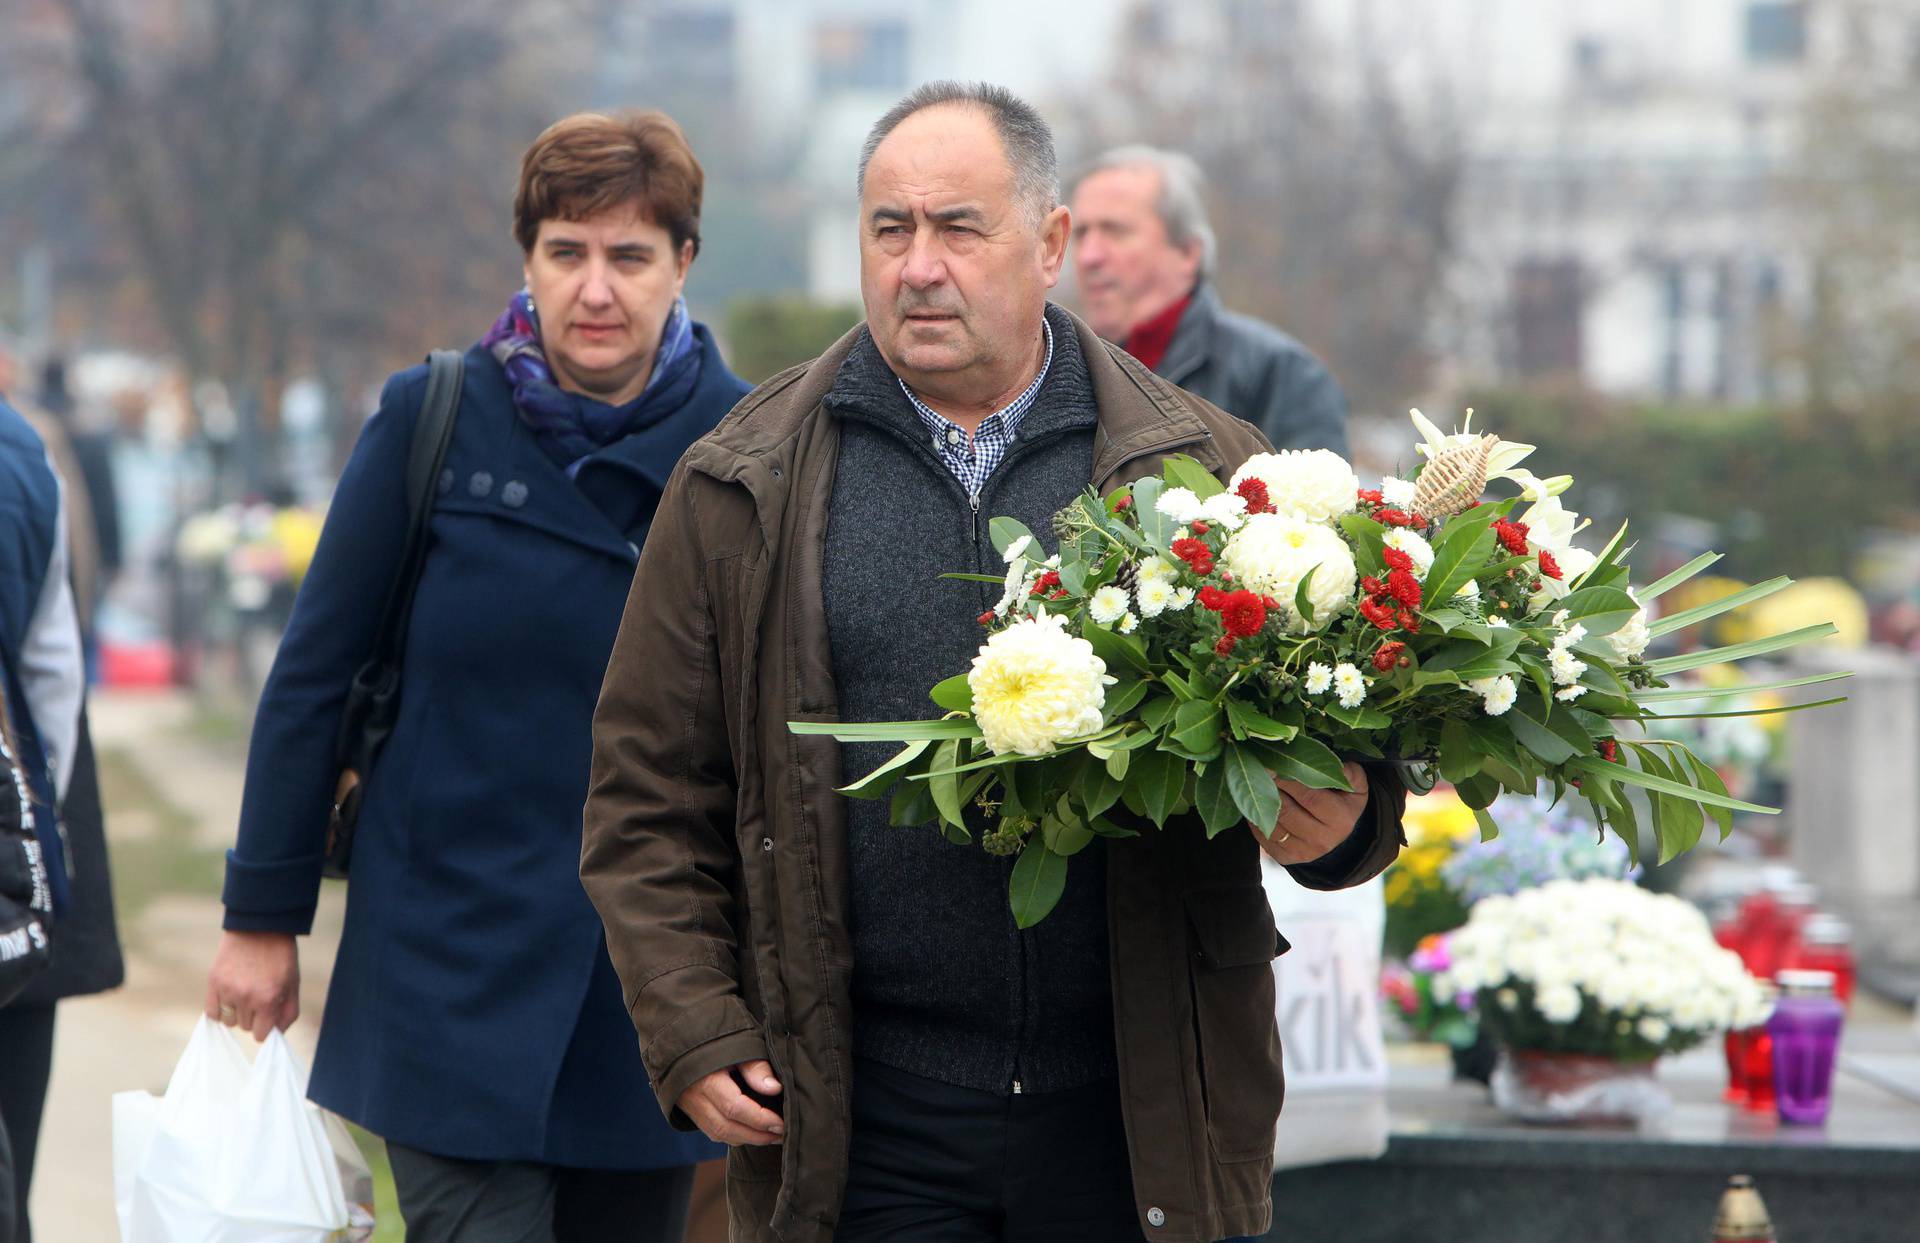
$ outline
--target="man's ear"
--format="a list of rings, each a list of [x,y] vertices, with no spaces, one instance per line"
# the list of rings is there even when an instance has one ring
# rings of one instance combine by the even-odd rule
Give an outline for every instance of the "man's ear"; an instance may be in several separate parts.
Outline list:
[[[1057,284],[1063,266],[1071,231],[1071,217],[1069,209],[1063,204],[1053,208],[1042,221],[1039,232],[1042,269],[1046,285],[1050,288]]]

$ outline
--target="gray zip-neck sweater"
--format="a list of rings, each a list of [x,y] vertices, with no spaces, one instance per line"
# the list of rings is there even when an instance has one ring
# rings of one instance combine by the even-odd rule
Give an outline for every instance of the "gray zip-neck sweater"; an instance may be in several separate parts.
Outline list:
[[[914,1074],[981,1091],[1046,1092],[1080,1086],[1116,1074],[1106,915],[1104,843],[1097,841],[1073,859],[1065,895],[1047,919],[1025,933],[1015,928],[1007,895],[1012,861],[948,841],[934,826],[889,826],[887,800],[848,801],[855,1053]],[[848,355],[824,404],[843,424],[823,574],[823,592],[841,718],[848,722],[940,716],[926,693],[936,682],[967,669],[986,633],[976,618],[998,600],[999,587],[939,578],[946,571],[1001,575],[1005,566],[987,536],[988,521],[999,514],[1018,518],[1051,550],[1051,518],[1088,484],[1098,412],[1076,332],[1061,312],[1049,306],[1057,349],[1036,401],[1022,418],[1013,445],[973,500],[932,448],[927,430],[869,336]],[[844,775],[849,782],[885,762],[896,745],[854,743],[843,746]]]

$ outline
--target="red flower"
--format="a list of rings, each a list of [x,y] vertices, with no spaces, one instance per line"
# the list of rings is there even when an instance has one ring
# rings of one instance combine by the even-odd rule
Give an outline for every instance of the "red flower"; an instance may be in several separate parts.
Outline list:
[[[1201,577],[1205,577],[1213,572],[1213,553],[1203,541],[1191,537],[1173,541],[1171,550],[1176,557],[1187,563],[1192,572]]]
[[[1395,610],[1372,599],[1360,602],[1358,609],[1362,616],[1380,630],[1390,630],[1396,627]]]
[[[1230,655],[1236,646],[1237,640],[1233,635],[1229,634],[1222,637],[1216,644],[1214,648],[1215,654],[1222,657]]]
[[[1222,622],[1228,634],[1236,638],[1250,637],[1258,632],[1266,620],[1267,606],[1258,594],[1247,590],[1238,590],[1226,596],[1220,611]]]
[[[1197,520],[1191,524],[1191,530],[1197,535],[1203,535],[1207,533],[1210,528],[1206,522]]]
[[[990,624],[996,615],[992,610],[988,610],[977,617],[978,624],[985,625]]]
[[[1405,649],[1405,642],[1390,641],[1383,644],[1373,655],[1372,662],[1376,670],[1384,673],[1392,671],[1398,664]]]
[[[1134,502],[1130,493],[1118,499],[1113,508],[1116,513],[1121,512],[1131,507]]]
[[[1612,739],[1601,739],[1596,746],[1601,757],[1608,762],[1616,762],[1618,753],[1617,743]]]
[[[1066,588],[1062,587],[1055,590],[1049,594],[1048,598],[1056,600],[1067,598],[1069,594]]]
[[[1205,585],[1200,588],[1197,598],[1200,604],[1209,611],[1220,612],[1229,594],[1211,585]]]
[[[1563,573],[1556,561],[1548,550],[1543,549],[1539,554],[1539,562],[1541,573],[1547,577],[1557,580],[1562,579]]]
[[[1049,590],[1060,586],[1061,580],[1059,574],[1056,570],[1049,569],[1036,581],[1030,591],[1030,595],[1039,596]]]
[[[1361,488],[1357,490],[1357,497],[1360,501],[1376,506],[1384,504],[1384,498],[1381,490]]]
[[[1410,527],[1418,525],[1418,521],[1413,517],[1405,512],[1396,508],[1387,507],[1379,509],[1373,516],[1380,523],[1391,526]]]
[[[1394,600],[1409,608],[1418,607],[1422,600],[1422,589],[1420,584],[1408,569],[1396,568],[1390,572],[1387,580],[1388,590]]]
[[[1390,546],[1383,546],[1382,551],[1383,561],[1390,570],[1411,571],[1413,567],[1413,561],[1409,554],[1397,548]]]
[[[1246,503],[1248,515],[1273,512],[1267,485],[1258,477],[1248,477],[1239,484],[1235,491]]]
[[[1376,577],[1372,576],[1363,576],[1360,581],[1360,585],[1364,593],[1371,598],[1386,595],[1388,590],[1386,584]]]
[[[1400,627],[1412,633],[1418,633],[1420,629],[1419,619],[1415,614],[1402,609],[1398,614],[1398,622]]]
[[[1492,524],[1500,542],[1512,556],[1524,556],[1527,552],[1527,543],[1528,529],[1527,524],[1498,519]]]

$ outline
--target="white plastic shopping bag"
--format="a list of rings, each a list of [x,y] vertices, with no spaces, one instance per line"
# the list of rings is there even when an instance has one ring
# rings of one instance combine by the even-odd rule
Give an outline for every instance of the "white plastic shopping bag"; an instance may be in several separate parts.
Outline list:
[[[1277,1170],[1350,1159],[1373,1159],[1385,1152],[1388,1137],[1387,1067],[1379,1004],[1380,964],[1385,915],[1382,882],[1377,878],[1351,889],[1323,893],[1297,885],[1280,865],[1263,860],[1263,878],[1279,929],[1292,948],[1275,961],[1278,1015],[1286,1082],[1286,1098],[1276,1137]]]
[[[307,1074],[279,1031],[273,1032],[250,1063],[233,1031],[202,1016],[161,1098],[143,1091],[118,1092],[113,1099],[115,1195],[123,1243],[342,1243],[369,1238],[373,1226],[371,1173],[343,1123],[305,1100]]]

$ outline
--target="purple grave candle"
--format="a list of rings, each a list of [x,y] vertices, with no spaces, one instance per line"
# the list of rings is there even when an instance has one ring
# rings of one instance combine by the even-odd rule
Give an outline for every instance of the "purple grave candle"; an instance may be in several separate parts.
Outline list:
[[[1832,972],[1809,970],[1781,970],[1777,977],[1781,993],[1767,1027],[1772,1038],[1777,1109],[1783,1122],[1817,1124],[1824,1122],[1830,1109],[1834,1067],[1844,1011],[1834,994],[1835,977]]]

